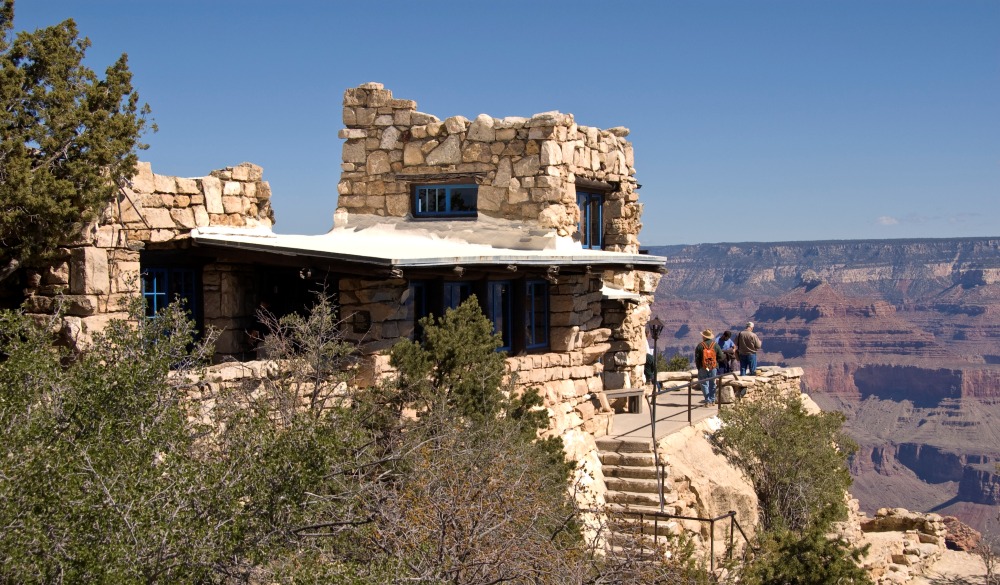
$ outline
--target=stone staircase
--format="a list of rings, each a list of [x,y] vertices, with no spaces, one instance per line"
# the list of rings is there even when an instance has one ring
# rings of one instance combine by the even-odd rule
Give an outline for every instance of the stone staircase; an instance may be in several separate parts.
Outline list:
[[[650,439],[622,439],[602,438],[597,441],[606,490],[605,495],[610,511],[626,511],[632,514],[612,518],[609,522],[607,543],[613,550],[625,547],[638,547],[646,551],[653,551],[655,543],[665,544],[669,536],[677,534],[681,527],[676,520],[657,518],[651,515],[641,519],[633,514],[640,513],[654,513],[660,511],[655,457]],[[677,502],[677,494],[668,480],[664,488],[664,500],[668,503]],[[669,514],[676,514],[676,506],[666,505],[663,511]]]

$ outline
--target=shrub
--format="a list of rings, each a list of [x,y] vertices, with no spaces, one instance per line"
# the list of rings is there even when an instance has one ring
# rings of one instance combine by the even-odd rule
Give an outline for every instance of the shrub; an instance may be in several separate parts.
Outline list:
[[[758,495],[761,525],[765,530],[786,529],[802,533],[814,528],[823,531],[834,522],[846,518],[845,494],[852,481],[845,461],[857,446],[841,431],[845,416],[838,412],[823,412],[813,415],[807,412],[798,396],[783,397],[765,396],[762,400],[742,403],[736,408],[721,411],[723,426],[714,436],[715,447],[747,475]]]

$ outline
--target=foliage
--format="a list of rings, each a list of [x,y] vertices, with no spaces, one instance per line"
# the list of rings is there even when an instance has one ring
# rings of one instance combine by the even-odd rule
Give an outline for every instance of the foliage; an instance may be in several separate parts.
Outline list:
[[[462,399],[436,400],[414,393],[424,407],[421,417],[400,416],[398,384],[349,391],[341,383],[346,347],[333,331],[335,307],[323,296],[308,317],[281,319],[270,343],[276,359],[268,380],[231,388],[197,383],[204,345],[192,343],[191,325],[175,305],[154,319],[145,319],[136,305],[131,321],[112,322],[89,351],[75,355],[53,346],[52,323],[38,325],[19,313],[0,312],[0,431],[6,436],[0,467],[0,543],[4,582],[327,582],[380,583],[398,581],[473,583],[509,581],[542,583],[695,582],[700,574],[684,559],[652,564],[628,554],[597,555],[596,542],[584,540],[567,478],[570,468],[558,439],[537,440],[548,418],[537,392],[514,393],[494,354],[490,331],[474,324],[483,316],[467,309],[427,324],[431,339],[457,356],[446,362],[473,374],[480,384],[463,386],[452,371],[432,373]],[[483,353],[460,352],[456,340]],[[482,393],[482,398],[466,400],[463,392]]]
[[[503,401],[502,387],[505,375],[505,355],[495,350],[503,343],[498,334],[493,333],[492,323],[482,313],[474,295],[457,308],[448,310],[440,320],[429,315],[420,321],[424,334],[421,341],[401,340],[391,351],[391,363],[398,371],[399,402],[413,406],[419,412],[445,408],[457,409],[462,415],[479,420],[496,417]]]
[[[758,496],[761,525],[766,530],[786,529],[801,533],[814,529],[823,531],[836,521],[846,517],[845,493],[852,482],[845,462],[857,446],[841,431],[845,416],[838,412],[823,412],[814,415],[807,412],[798,396],[777,397],[767,394],[758,401],[741,403],[739,407],[721,411],[723,427],[714,434],[715,447],[748,476]]]
[[[0,9],[0,188],[0,280],[21,265],[41,259],[52,253],[66,235],[75,233],[83,222],[91,220],[112,197],[121,182],[131,177],[137,160],[135,149],[145,147],[138,142],[147,125],[148,106],[140,106],[137,93],[133,89],[126,54],[107,69],[103,79],[82,63],[90,40],[79,38],[76,24],[71,20],[32,32],[21,32],[12,39],[14,0],[3,0]]]
[[[838,585],[848,583],[859,585],[870,585],[872,581],[865,570],[859,564],[867,549],[856,549],[845,541],[827,536],[813,527],[804,534],[783,530],[765,533],[758,543],[757,553],[750,563],[740,570],[740,582],[749,585]]]
[[[689,358],[680,354],[676,354],[667,361],[663,355],[658,356],[658,362],[660,365],[660,371],[675,371],[675,372],[691,370],[691,363]]]
[[[132,322],[113,321],[88,352],[73,356],[54,347],[50,332],[19,313],[0,312],[0,429],[6,438],[0,463],[0,526],[0,555],[6,582],[221,582],[319,569],[322,551],[290,535],[287,529],[330,507],[304,505],[312,498],[343,491],[344,463],[353,468],[365,439],[353,431],[348,410],[341,419],[298,410],[279,420],[274,417],[273,400],[266,389],[251,396],[240,392],[212,394],[208,386],[201,387],[209,403],[187,399],[185,379],[195,375],[204,345],[192,344],[191,325],[177,306],[153,319],[144,319],[135,306]]]
[[[972,552],[978,556],[982,562],[985,570],[984,581],[984,585],[1000,585],[1000,539],[997,535],[987,531],[983,534],[981,539]],[[1000,512],[993,518],[1000,523]],[[1000,470],[1000,465],[995,465],[995,469]]]
[[[278,359],[272,372],[263,382],[271,386],[272,392],[277,392],[283,388],[288,390],[290,395],[307,397],[309,409],[318,412],[324,410],[332,396],[332,388],[345,379],[344,373],[355,351],[355,347],[344,340],[340,331],[343,324],[338,317],[333,298],[327,291],[316,292],[316,302],[306,315],[292,313],[279,318],[265,308],[258,309],[256,319],[270,332],[263,339],[264,354]]]

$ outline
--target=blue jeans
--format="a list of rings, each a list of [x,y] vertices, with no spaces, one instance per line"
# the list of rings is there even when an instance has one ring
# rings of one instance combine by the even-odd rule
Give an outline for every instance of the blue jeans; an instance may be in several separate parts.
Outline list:
[[[747,355],[740,354],[740,375],[745,375],[749,372],[750,375],[756,375],[757,359],[756,354],[745,354]]]
[[[716,399],[716,379],[712,379],[707,381],[708,382],[703,381],[700,385],[706,401],[710,403],[714,403]],[[705,380],[709,378],[713,378],[718,374],[716,369],[707,370],[699,367],[698,372],[698,379],[701,380]]]

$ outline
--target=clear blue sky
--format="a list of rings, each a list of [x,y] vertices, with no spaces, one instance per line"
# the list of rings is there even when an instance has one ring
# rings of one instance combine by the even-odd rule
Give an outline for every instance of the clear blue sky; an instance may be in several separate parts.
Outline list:
[[[331,227],[339,172],[342,91],[368,81],[382,82],[399,98],[417,100],[419,110],[443,118],[453,115],[527,116],[550,109],[573,113],[583,125],[630,127],[645,208],[642,244],[1000,235],[1000,0],[579,1],[544,0],[492,2],[442,1],[16,0],[15,28],[32,29],[72,17],[93,43],[88,64],[102,70],[122,52],[128,53],[139,95],[151,106],[160,131],[146,138],[152,147],[141,155],[158,173],[193,177],[247,160],[261,165],[272,186],[279,233],[322,233]]]

